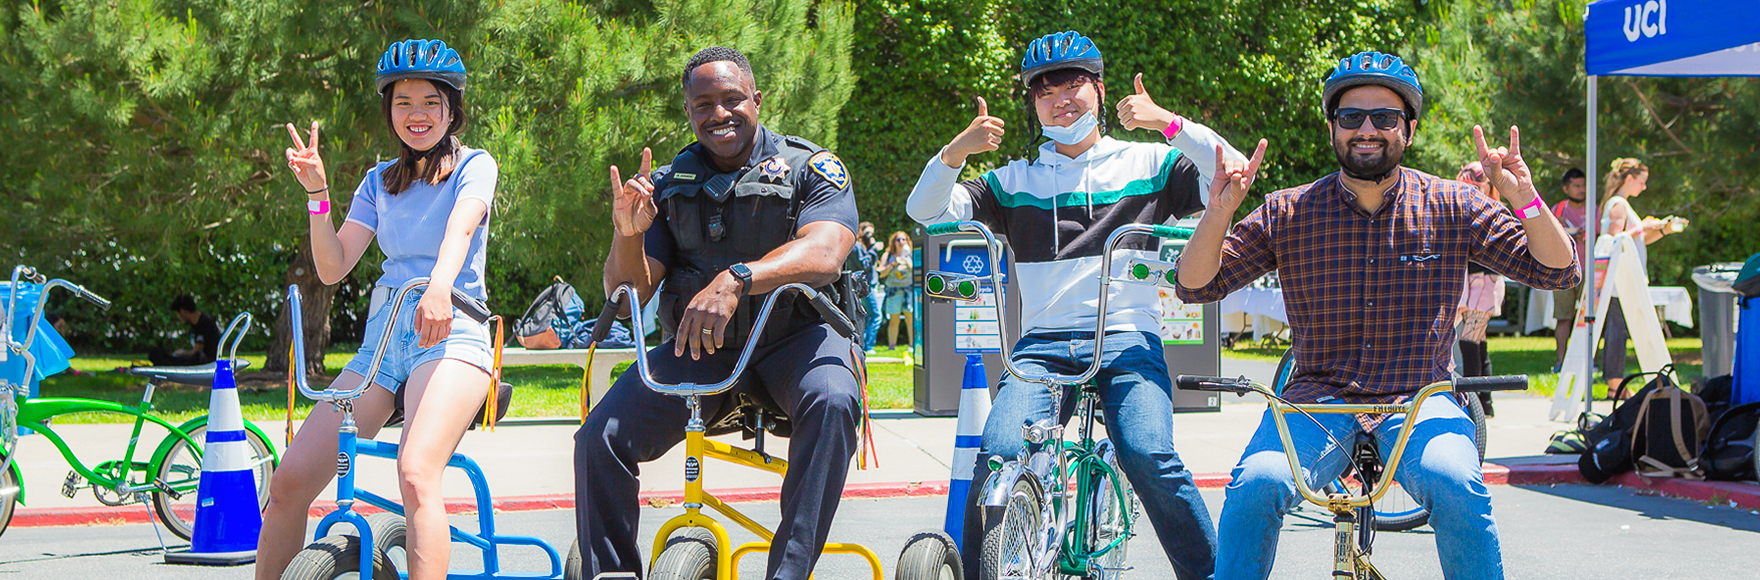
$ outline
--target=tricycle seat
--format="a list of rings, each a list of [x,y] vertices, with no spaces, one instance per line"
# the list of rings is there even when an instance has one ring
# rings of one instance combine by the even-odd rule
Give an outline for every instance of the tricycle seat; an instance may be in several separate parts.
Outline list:
[[[155,383],[163,383],[167,382],[200,387],[211,387],[217,363],[211,362],[203,365],[185,366],[155,366],[133,367],[125,370],[128,374],[145,377]],[[234,359],[233,363],[235,371],[247,368],[251,363],[242,359]]]
[[[510,383],[501,382],[497,390],[497,415],[495,419],[497,423],[504,418],[508,412],[514,387]],[[385,427],[393,427],[403,424],[405,417],[405,389],[399,389],[396,393],[394,410],[387,418]],[[487,404],[480,405],[472,421],[470,429],[474,429],[483,422]]]

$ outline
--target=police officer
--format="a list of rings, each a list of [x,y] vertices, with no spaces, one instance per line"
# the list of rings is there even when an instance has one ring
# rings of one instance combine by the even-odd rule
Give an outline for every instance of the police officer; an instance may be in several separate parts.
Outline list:
[[[650,153],[645,149],[639,174],[625,182],[613,166],[615,235],[603,274],[606,290],[630,283],[645,297],[664,281],[658,313],[670,339],[645,355],[657,381],[710,383],[724,379],[732,370],[766,292],[796,281],[830,291],[853,244],[858,221],[853,190],[837,156],[800,138],[772,133],[757,120],[762,99],[745,56],[731,48],[711,47],[696,53],[683,70],[684,108],[697,141],[680,152],[669,165],[650,172]],[[851,342],[837,333],[797,294],[789,295],[755,339],[759,342],[745,373],[730,392],[702,399],[702,415],[712,425],[727,417],[743,401],[755,401],[787,413],[793,432],[780,504],[781,518],[768,559],[767,578],[806,580],[823,547],[856,446],[861,395]],[[624,373],[595,408],[575,437],[577,521],[585,578],[612,571],[641,571],[642,557],[637,545],[639,463],[658,459],[682,440],[689,413],[682,400],[646,389],[636,373]]]

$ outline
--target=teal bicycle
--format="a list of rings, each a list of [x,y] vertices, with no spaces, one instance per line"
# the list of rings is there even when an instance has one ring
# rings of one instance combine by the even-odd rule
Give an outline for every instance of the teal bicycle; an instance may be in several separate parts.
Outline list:
[[[1101,367],[1098,355],[1080,375],[1028,372],[1014,365],[1005,339],[1001,357],[1008,372],[1026,382],[1039,384],[1053,393],[1050,417],[1022,428],[1025,446],[1018,456],[1009,460],[995,456],[988,459],[992,473],[982,486],[978,506],[985,520],[979,563],[981,580],[1060,578],[1064,576],[1110,580],[1125,572],[1126,548],[1138,510],[1137,499],[1118,465],[1116,448],[1108,438],[1094,439],[1093,427],[1099,411],[1099,394],[1094,379]],[[1112,279],[1111,265],[1120,241],[1130,234],[1182,239],[1190,236],[1190,229],[1161,225],[1130,224],[1117,229],[1108,236],[1102,261],[1094,351],[1103,353],[1109,288],[1117,282],[1166,286],[1172,284],[1173,265],[1148,259],[1129,259],[1123,277]],[[913,540],[900,557],[899,579],[959,578],[959,559],[947,557],[952,548],[943,534],[924,534]],[[969,302],[978,301],[983,279],[960,273],[933,271],[925,274],[925,291],[929,296]],[[983,236],[989,251],[991,286],[1001,289],[1001,246],[988,228],[975,220],[932,225],[926,229],[931,236],[968,232]],[[1063,389],[1080,385],[1076,401],[1077,439],[1065,441],[1065,427],[1060,420]],[[1000,334],[1006,336],[1005,300],[993,300]]]
[[[6,343],[0,362],[7,356],[20,357],[25,364],[4,367],[8,372],[0,373],[0,533],[4,533],[17,505],[25,501],[22,475],[14,459],[20,427],[35,431],[52,444],[71,468],[59,491],[70,499],[87,488],[102,505],[113,506],[150,503],[157,519],[175,535],[188,541],[193,533],[196,494],[201,473],[202,450],[208,422],[206,414],[176,425],[154,414],[152,401],[156,388],[169,382],[206,388],[212,383],[215,364],[189,367],[137,367],[128,372],[149,380],[141,401],[132,407],[108,401],[74,398],[28,398],[28,389],[37,361],[30,349],[37,336],[48,294],[57,287],[106,309],[110,303],[78,285],[61,279],[47,280],[28,266],[15,267],[4,312],[0,317],[0,335]],[[88,465],[79,458],[53,426],[53,417],[78,413],[102,413],[132,417],[133,427],[119,458]],[[278,455],[263,433],[247,420],[247,435],[260,505],[267,502],[269,477],[278,463]],[[12,320],[20,295],[27,293],[21,282],[32,284],[37,295],[24,341],[13,340]],[[245,361],[235,359],[238,344],[252,323],[249,313],[233,318],[219,344],[231,346],[229,356],[241,368]],[[167,431],[148,456],[138,443],[148,422]]]

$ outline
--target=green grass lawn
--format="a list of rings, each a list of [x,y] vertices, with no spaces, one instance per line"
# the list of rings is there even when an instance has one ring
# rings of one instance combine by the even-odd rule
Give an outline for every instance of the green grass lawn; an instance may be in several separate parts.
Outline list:
[[[582,371],[578,367],[557,365],[507,367],[503,379],[517,387],[509,417],[578,417]],[[41,396],[101,399],[133,406],[140,401],[146,380],[112,370],[144,357],[125,355],[82,355],[72,360],[75,373],[63,373],[43,381]],[[1532,379],[1531,393],[1550,397],[1556,384],[1557,374],[1550,373],[1555,345],[1551,337],[1493,337],[1489,343],[1495,372],[1502,374],[1528,374]],[[872,362],[868,367],[870,406],[875,409],[910,409],[913,401],[913,368],[900,362]],[[286,419],[287,396],[284,381],[248,381],[239,393],[246,418],[261,423]],[[154,399],[155,410],[175,423],[207,413],[208,390],[173,386],[157,389]],[[1699,338],[1678,338],[1667,341],[1681,380],[1689,383],[1700,375]],[[1282,354],[1283,348],[1247,348],[1244,343],[1242,348],[1223,350],[1224,357],[1275,362]],[[124,415],[82,414],[56,418],[61,423],[112,423],[129,421]],[[329,375],[338,374],[354,350],[338,348],[325,355]],[[313,402],[295,396],[294,417],[304,417]],[[874,357],[903,358],[903,349],[880,348]],[[263,368],[264,356],[245,355],[255,369]],[[1628,372],[1637,372],[1636,355],[1628,356]],[[1597,382],[1597,394],[1604,397],[1606,384]],[[629,366],[627,362],[614,369],[613,378]]]

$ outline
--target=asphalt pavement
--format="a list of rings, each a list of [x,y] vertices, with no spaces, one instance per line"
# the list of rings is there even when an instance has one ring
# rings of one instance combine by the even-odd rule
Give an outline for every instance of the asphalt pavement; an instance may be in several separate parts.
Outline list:
[[[1499,486],[1492,488],[1509,579],[1639,578],[1714,579],[1754,578],[1755,554],[1760,554],[1760,515],[1746,511],[1636,493],[1622,488],[1579,485]],[[13,528],[0,537],[0,578],[111,578],[192,580],[249,578],[252,567],[218,568],[164,565],[152,528],[144,523],[131,525]],[[852,499],[843,502],[831,535],[832,541],[859,542],[877,551],[889,579],[903,544],[915,531],[939,527],[945,503],[944,497]],[[1272,578],[1318,578],[1329,572],[1332,535],[1323,513],[1306,509],[1286,518]],[[1414,532],[1377,534],[1374,563],[1391,578],[1441,579],[1433,535],[1426,526]],[[497,526],[509,532],[544,538],[565,554],[572,536],[572,511],[563,510],[498,513]],[[1150,526],[1144,524],[1129,545],[1127,578],[1171,578],[1171,569]],[[815,577],[826,579],[865,578],[869,576],[860,558],[830,554],[822,559]],[[502,557],[509,569],[537,571],[547,568],[546,557],[534,548],[504,550]],[[679,507],[642,508],[643,552],[647,554],[652,534],[665,519],[683,512]],[[772,525],[777,519],[775,502],[755,502],[736,505],[760,522]],[[481,566],[475,550],[455,543],[454,566],[462,569]],[[761,578],[765,561],[761,554],[742,561],[741,577]],[[1203,495],[1213,515],[1221,509],[1222,491],[1206,490]],[[470,528],[473,516],[454,516],[455,524]],[[752,535],[733,530],[734,542],[752,541]]]

